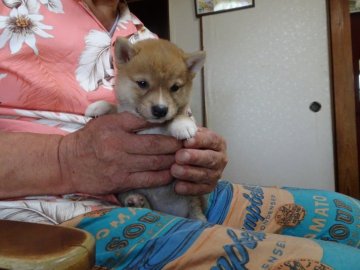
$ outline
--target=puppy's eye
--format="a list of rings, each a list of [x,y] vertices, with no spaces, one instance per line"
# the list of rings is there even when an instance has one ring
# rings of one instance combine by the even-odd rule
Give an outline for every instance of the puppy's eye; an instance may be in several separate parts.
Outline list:
[[[136,82],[139,87],[139,88],[143,89],[147,89],[149,87],[149,83],[146,81],[136,81]]]
[[[172,92],[175,92],[179,90],[180,88],[180,86],[176,84],[175,84],[171,86],[170,89]]]

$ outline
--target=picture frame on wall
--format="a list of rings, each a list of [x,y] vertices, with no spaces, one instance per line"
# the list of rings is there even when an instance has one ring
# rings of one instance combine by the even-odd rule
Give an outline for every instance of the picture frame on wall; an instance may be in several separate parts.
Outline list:
[[[350,13],[360,12],[360,0],[349,0],[349,7]]]
[[[214,14],[219,13],[236,10],[250,8],[255,6],[255,0],[194,0],[195,2],[195,7],[196,15],[197,17],[201,16]]]

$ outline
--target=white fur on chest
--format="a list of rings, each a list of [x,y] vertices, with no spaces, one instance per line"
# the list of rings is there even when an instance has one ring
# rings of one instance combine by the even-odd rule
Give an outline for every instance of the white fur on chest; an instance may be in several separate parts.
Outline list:
[[[169,124],[140,131],[138,134],[160,134],[165,135],[172,136],[178,139],[179,140],[189,139],[196,135],[197,129],[197,127],[193,119],[189,117],[181,117],[180,119],[176,119],[172,120]]]

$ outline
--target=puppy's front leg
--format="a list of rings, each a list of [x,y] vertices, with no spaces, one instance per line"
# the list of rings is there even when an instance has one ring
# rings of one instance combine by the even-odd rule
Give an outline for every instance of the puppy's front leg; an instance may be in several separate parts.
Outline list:
[[[180,115],[176,117],[168,124],[168,129],[171,135],[176,138],[180,140],[189,139],[196,135],[197,129],[197,127],[195,122],[192,117],[190,117],[186,115]]]
[[[106,101],[101,100],[93,103],[88,106],[85,112],[85,116],[92,117],[96,117],[107,114],[116,112],[116,106]]]

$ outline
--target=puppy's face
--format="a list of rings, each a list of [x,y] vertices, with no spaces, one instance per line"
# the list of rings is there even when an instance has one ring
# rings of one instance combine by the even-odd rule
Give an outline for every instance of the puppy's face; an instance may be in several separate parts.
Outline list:
[[[203,52],[188,55],[171,43],[164,40],[145,40],[132,45],[125,39],[120,38],[116,41],[115,48],[115,53],[117,65],[117,82],[115,88],[116,94],[121,106],[134,111],[147,120],[151,122],[161,123],[172,119],[179,114],[184,114],[189,104],[189,100],[192,86],[192,80],[196,72],[203,66],[205,55]]]

